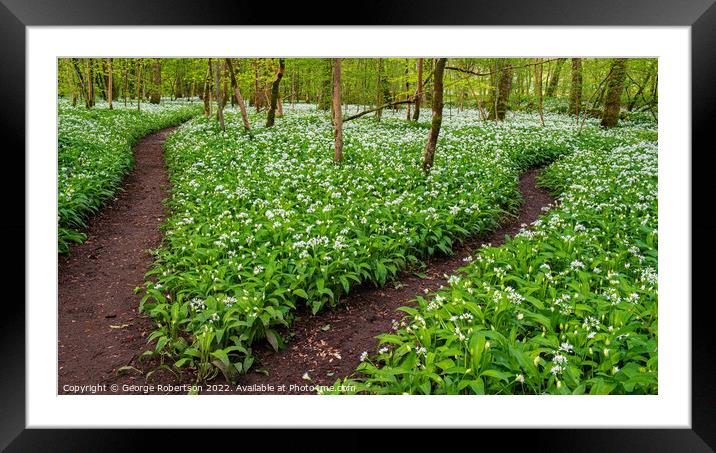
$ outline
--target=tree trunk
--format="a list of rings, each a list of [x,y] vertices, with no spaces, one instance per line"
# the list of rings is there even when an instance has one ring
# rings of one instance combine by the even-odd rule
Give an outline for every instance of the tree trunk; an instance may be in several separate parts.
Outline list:
[[[509,107],[509,97],[512,83],[511,82],[513,75],[513,67],[508,63],[506,59],[500,59],[497,64],[498,66],[497,74],[495,75],[496,79],[495,93],[493,102],[491,102],[491,107],[490,118],[496,120],[504,120],[507,111]]]
[[[152,65],[152,80],[153,84],[150,101],[153,104],[159,104],[161,96],[161,59],[156,58]]]
[[[108,98],[109,110],[113,109],[113,59],[109,57],[108,66],[108,90],[107,94]]]
[[[556,63],[555,69],[550,80],[546,93],[546,97],[551,97],[555,95],[558,86],[561,70],[565,60],[565,58],[559,58]]]
[[[626,76],[626,70],[627,58],[617,58],[613,60],[609,78],[607,82],[606,95],[602,117],[601,126],[605,128],[615,127],[617,125],[620,108],[620,100]]]
[[[343,159],[343,155],[342,151],[343,147],[343,123],[341,109],[341,58],[335,58],[333,64],[333,90],[332,94],[333,112],[334,138],[334,163],[340,163]]]
[[[406,100],[410,99],[409,68],[409,60],[406,58],[405,71],[404,70],[405,78]],[[411,104],[407,102],[406,107],[406,121],[410,121],[411,117]]]
[[[80,86],[82,96],[85,103],[85,107],[88,108],[90,107],[89,103],[89,99],[88,90],[85,83],[82,73],[80,69],[78,59],[72,59],[74,69],[78,79]]]
[[[255,58],[252,63],[254,68],[254,94],[253,96],[254,104],[257,114],[260,110],[261,104],[260,100],[259,79],[259,72],[258,65],[259,59]]]
[[[541,124],[544,125],[543,105],[542,86],[542,77],[543,65],[539,63],[541,63],[541,59],[537,58],[539,59],[535,59],[536,63],[534,67],[535,89],[537,100],[537,107],[540,118]]]
[[[204,114],[208,119],[211,115],[211,104],[210,87],[210,83],[212,76],[211,66],[211,62],[209,61],[206,75],[204,83],[203,95],[204,109]]]
[[[89,58],[88,65],[88,75],[87,79],[88,85],[88,106],[92,108],[95,104],[94,80],[94,60],[91,58]]]
[[[422,98],[422,87],[423,79],[422,81],[423,62],[423,58],[419,58],[417,64],[417,85],[415,97],[415,101],[413,117],[413,121],[418,121],[420,114],[420,106]]]
[[[281,58],[279,61],[279,66],[271,87],[270,106],[268,111],[267,118],[266,127],[271,127],[274,125],[277,106],[279,94],[280,82],[283,76],[285,68],[285,61]]]
[[[570,90],[569,107],[569,114],[579,116],[581,108],[582,88],[582,67],[581,58],[572,58],[572,78]]]
[[[425,173],[429,172],[433,165],[436,147],[442,121],[443,101],[443,80],[444,70],[447,58],[440,58],[436,61],[434,73],[432,103],[432,120],[427,143],[424,149],[423,163],[422,166]]]
[[[142,82],[141,84],[142,74],[142,67],[141,60],[140,58],[137,62],[137,110],[140,111],[141,109],[141,90]]]
[[[223,108],[224,103],[223,100],[223,94],[221,88],[221,69],[219,63],[220,62],[216,62],[216,67],[212,69],[214,73],[215,96],[217,103],[217,112],[216,117],[220,124],[221,129],[225,131],[225,125],[224,121]],[[212,64],[209,58],[210,65]]]
[[[239,86],[236,79],[233,66],[230,58],[226,58],[226,63],[229,69],[231,85],[241,112],[242,121],[244,126],[245,130],[250,130],[250,124],[248,119],[247,112],[243,97],[242,97]]]

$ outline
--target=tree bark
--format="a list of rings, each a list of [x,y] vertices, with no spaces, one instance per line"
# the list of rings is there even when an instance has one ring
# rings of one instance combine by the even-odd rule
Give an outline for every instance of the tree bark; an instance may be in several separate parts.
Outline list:
[[[279,61],[279,66],[271,87],[270,107],[268,111],[267,118],[266,127],[271,127],[274,125],[277,106],[279,94],[280,82],[283,76],[285,69],[285,61],[281,58]]]
[[[88,91],[81,71],[77,59],[72,59],[74,69],[78,79],[80,86],[82,96],[85,103],[85,107],[90,108],[89,101]]]
[[[609,78],[607,82],[606,95],[602,116],[601,127],[606,128],[616,127],[618,121],[620,106],[620,100],[626,76],[626,70],[627,58],[617,58],[613,60]]]
[[[92,58],[88,58],[88,75],[87,79],[88,85],[88,106],[92,108],[95,104],[94,80],[94,61]]]
[[[221,70],[219,62],[216,62],[216,67],[212,69],[214,73],[215,95],[217,103],[217,114],[216,116],[222,130],[225,130],[225,125],[224,121],[223,108],[224,105],[220,79],[221,75]],[[209,59],[210,65],[211,63],[211,59]]]
[[[444,70],[447,58],[438,58],[435,65],[433,86],[432,105],[432,120],[427,142],[424,151],[423,162],[422,166],[425,173],[429,172],[433,165],[436,147],[442,121],[443,101],[443,80]]]
[[[340,163],[343,159],[343,155],[342,151],[343,147],[343,124],[341,109],[341,58],[337,58],[333,60],[333,90],[332,94],[333,110],[334,138],[334,163]]]
[[[159,104],[161,97],[161,59],[156,58],[152,65],[152,80],[153,84],[151,96],[150,101],[153,104]]]
[[[535,82],[535,91],[537,98],[537,107],[540,118],[541,124],[544,125],[543,105],[542,80],[542,73],[543,67],[541,59],[537,58],[535,62],[534,72]]]
[[[240,89],[235,76],[233,65],[230,58],[226,58],[226,63],[228,67],[230,75],[231,86],[234,91],[235,96],[240,109],[242,120],[245,130],[250,130],[250,124],[248,119],[246,107],[243,98],[241,94]]]
[[[503,121],[509,106],[509,99],[511,87],[511,80],[513,76],[513,67],[507,61],[507,59],[499,59],[497,64],[498,68],[496,72],[496,83],[494,97],[491,105],[490,119]]]
[[[108,65],[108,93],[107,91],[109,110],[113,109],[113,58],[109,58]]]
[[[551,97],[555,95],[558,85],[560,77],[561,70],[563,65],[566,58],[559,58],[556,63],[555,69],[550,79],[546,93],[546,97]]]
[[[211,62],[208,63],[207,71],[204,83],[203,96],[202,94],[204,105],[204,114],[208,119],[211,115],[211,105],[210,86],[210,82],[212,77],[211,72]]]
[[[571,71],[572,78],[570,90],[569,107],[569,114],[579,116],[581,108],[582,92],[582,67],[581,58],[572,58],[571,65],[572,63],[572,73]]]
[[[423,58],[419,58],[417,64],[417,85],[415,97],[415,101],[413,117],[413,121],[418,121],[420,114],[420,106],[422,98],[422,87],[423,79],[422,81],[423,62]]]
[[[141,59],[138,59],[137,64],[137,110],[140,111],[141,109],[141,88],[142,82],[141,84],[142,74],[142,68]]]

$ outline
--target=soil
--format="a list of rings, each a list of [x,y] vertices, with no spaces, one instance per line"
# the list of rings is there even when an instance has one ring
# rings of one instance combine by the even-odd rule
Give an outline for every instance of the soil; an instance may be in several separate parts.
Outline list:
[[[153,257],[146,250],[158,247],[162,236],[159,227],[165,215],[163,201],[167,195],[168,180],[163,158],[162,144],[172,127],[142,139],[134,148],[135,170],[128,176],[123,191],[90,222],[87,242],[71,248],[69,255],[59,258],[59,393],[79,393],[62,387],[101,384],[94,391],[99,394],[184,393],[195,378],[189,373],[176,375],[154,361],[140,362],[137,357],[148,348],[146,339],[153,328],[151,321],[137,311],[140,300],[133,290],[142,284]],[[236,385],[228,385],[221,375],[210,386],[204,385],[200,393],[275,394],[315,394],[310,385],[328,385],[353,373],[363,351],[374,353],[378,345],[377,335],[391,331],[392,320],[400,320],[403,315],[397,308],[413,305],[415,297],[447,285],[447,277],[465,265],[464,259],[484,244],[501,245],[506,235],[514,236],[520,229],[538,218],[543,209],[555,201],[548,193],[535,185],[540,169],[531,169],[520,175],[519,187],[524,199],[517,217],[509,219],[502,227],[485,237],[472,238],[456,246],[451,256],[437,255],[429,259],[423,269],[401,273],[381,289],[366,284],[356,287],[335,309],[326,309],[315,316],[303,309],[291,328],[281,333],[291,338],[284,350],[275,353],[265,341],[254,345],[255,362],[249,374],[240,376]],[[133,370],[117,372],[125,366],[133,366]],[[145,376],[154,369],[151,379]]]
[[[144,282],[144,275],[153,261],[148,251],[159,246],[162,236],[159,226],[165,217],[163,201],[167,196],[168,178],[163,157],[163,144],[167,136],[175,127],[170,127],[141,139],[133,149],[135,162],[134,169],[125,179],[122,190],[103,207],[101,211],[90,219],[87,230],[88,238],[86,242],[72,246],[69,253],[58,257],[58,394],[77,393],[63,389],[67,385],[109,384],[117,380],[117,369],[130,363],[136,355],[145,349],[147,335],[153,330],[151,321],[137,313],[140,299],[133,290]]]

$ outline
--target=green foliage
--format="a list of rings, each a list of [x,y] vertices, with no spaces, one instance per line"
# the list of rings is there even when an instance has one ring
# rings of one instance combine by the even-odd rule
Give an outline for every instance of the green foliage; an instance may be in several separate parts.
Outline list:
[[[464,271],[450,278],[450,287],[417,300],[417,307],[403,309],[408,315],[390,334],[382,335],[378,354],[360,364],[354,377],[339,383],[354,387],[357,393],[482,394],[652,394],[658,393],[657,316],[657,144],[648,142],[601,150],[598,143],[577,151],[548,167],[540,181],[547,188],[561,195],[559,205],[500,248],[483,247]]]
[[[131,169],[133,164],[132,147],[138,139],[152,132],[188,119],[201,111],[201,107],[196,103],[164,103],[160,105],[144,105],[142,111],[138,112],[133,108],[124,109],[117,105],[110,111],[105,104],[98,104],[96,108],[72,107],[65,99],[58,102],[58,249],[60,253],[67,253],[71,242],[83,242],[87,236],[80,231],[85,227],[87,217],[98,210],[104,201],[111,197],[120,186],[124,177]]]

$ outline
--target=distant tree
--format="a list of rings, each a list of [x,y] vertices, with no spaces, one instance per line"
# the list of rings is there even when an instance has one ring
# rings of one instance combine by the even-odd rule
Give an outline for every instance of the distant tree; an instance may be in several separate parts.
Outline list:
[[[108,90],[107,94],[108,100],[108,105],[110,110],[113,109],[113,83],[114,85],[113,76],[113,59],[109,57],[108,62],[108,87],[107,85]]]
[[[443,80],[444,70],[447,58],[440,58],[436,60],[433,78],[432,113],[432,120],[427,142],[424,151],[422,167],[425,172],[429,172],[433,165],[436,147],[442,121],[443,101]]]
[[[88,58],[88,73],[87,77],[88,87],[88,107],[92,107],[95,106],[95,101],[94,78],[94,62],[93,58]]]
[[[161,58],[156,58],[152,64],[152,90],[151,94],[150,103],[155,104],[159,104],[161,99],[161,94],[162,80],[161,75],[162,67]]]
[[[572,77],[570,90],[569,103],[569,114],[576,115],[580,115],[582,95],[582,62],[581,58],[572,58],[571,61],[572,68],[571,77]]]
[[[267,118],[266,127],[272,127],[274,124],[279,94],[280,82],[283,76],[285,69],[285,62],[282,57],[279,61],[279,66],[272,84],[270,102]]]
[[[137,110],[140,111],[141,109],[141,90],[142,82],[141,84],[142,74],[142,63],[141,59],[137,59],[136,71],[137,87]]]
[[[543,75],[543,68],[542,59],[536,57],[534,67],[535,89],[537,100],[537,108],[540,118],[541,124],[544,125],[543,104],[543,95],[542,91]]]
[[[343,147],[343,122],[341,110],[341,58],[337,58],[333,60],[333,72],[332,77],[333,81],[332,100],[334,135],[334,163],[340,163],[343,159],[343,155],[342,151]]]
[[[204,114],[208,119],[211,115],[211,94],[210,83],[212,76],[211,61],[209,60],[208,62],[206,75],[204,80],[203,95],[202,95],[204,106]]]
[[[318,101],[318,110],[329,110],[331,107],[331,82],[333,69],[331,59],[329,58],[322,59],[323,64],[320,70],[320,84],[321,89]]]
[[[556,63],[554,71],[550,79],[545,95],[547,97],[551,97],[555,95],[558,85],[560,77],[561,70],[566,58],[559,58]]]
[[[223,112],[225,103],[224,96],[222,92],[221,85],[221,67],[218,61],[217,61],[212,69],[214,73],[214,82],[215,94],[217,105],[217,111],[216,116],[222,130],[225,130],[225,125]],[[211,66],[211,58],[210,61],[209,59]]]
[[[602,115],[601,126],[605,128],[615,127],[618,122],[619,113],[621,105],[621,97],[626,76],[626,72],[627,58],[617,58],[613,60],[607,82],[606,92],[604,104],[604,109]]]
[[[415,96],[415,103],[413,117],[413,121],[418,121],[420,114],[420,107],[422,99],[422,90],[423,76],[422,78],[423,70],[423,58],[418,58],[417,63],[417,84]]]

